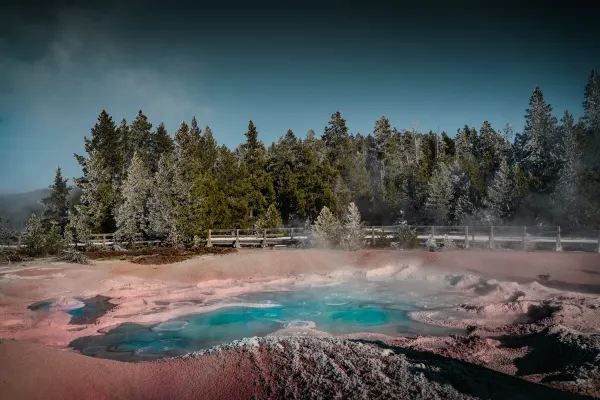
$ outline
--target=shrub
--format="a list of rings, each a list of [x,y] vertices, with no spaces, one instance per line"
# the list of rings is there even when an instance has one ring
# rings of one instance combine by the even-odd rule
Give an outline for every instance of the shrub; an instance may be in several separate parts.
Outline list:
[[[425,246],[428,250],[433,252],[434,250],[435,252],[438,247],[438,245],[433,235],[430,235],[425,244]]]
[[[399,225],[396,237],[398,243],[397,245],[398,247],[408,249],[416,247],[418,242],[416,230],[412,228],[404,221]]]
[[[457,247],[454,241],[447,236],[449,235],[445,235],[443,245],[444,250],[453,250],[457,248]]]

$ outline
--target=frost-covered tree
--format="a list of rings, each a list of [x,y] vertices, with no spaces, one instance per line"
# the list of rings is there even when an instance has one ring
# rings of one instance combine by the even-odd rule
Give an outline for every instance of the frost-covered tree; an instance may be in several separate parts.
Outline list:
[[[318,242],[318,244],[326,247],[330,246],[334,246],[339,243],[341,226],[339,221],[326,205],[324,206],[318,216],[313,227],[313,232]]]
[[[600,70],[593,70],[591,73],[585,88],[584,97],[583,131],[581,135],[581,161],[580,172],[581,198],[582,217],[588,225],[600,225],[600,219],[600,183],[600,144]]]
[[[448,223],[448,218],[450,206],[450,203],[453,197],[453,185],[450,168],[444,163],[440,163],[432,175],[428,185],[427,198],[425,206],[431,218],[435,224],[444,224]]]
[[[560,131],[562,150],[561,148],[562,164],[555,189],[552,194],[552,198],[556,221],[561,224],[566,225],[576,225],[580,214],[579,193],[578,187],[580,178],[579,173],[581,158],[581,153],[578,147],[576,135],[577,134],[573,116],[566,110],[561,122]]]
[[[522,158],[520,162],[523,168],[526,172],[530,181],[531,187],[534,191],[543,193],[553,189],[554,182],[560,167],[560,145],[557,136],[557,123],[556,119],[552,114],[552,107],[545,102],[543,94],[540,88],[536,87],[532,93],[527,111],[525,117],[525,128],[523,133],[522,148]]]
[[[363,245],[364,234],[363,229],[363,225],[358,207],[352,202],[349,204],[343,219],[341,238],[341,243],[342,247],[348,250],[355,250],[361,248]]]
[[[600,71],[594,68],[591,72],[585,87],[584,94],[584,99],[583,106],[584,110],[583,121],[587,127],[597,130],[600,130]]]
[[[137,153],[140,158],[149,166],[151,164],[153,156],[152,151],[153,143],[151,130],[152,125],[148,120],[147,116],[140,110],[135,118],[129,126],[129,145],[132,152],[132,157]]]
[[[498,170],[495,175],[488,189],[485,205],[487,207],[494,218],[499,221],[506,221],[511,219],[515,211],[515,198],[516,192],[515,183],[512,174],[511,168],[505,158],[503,159]]]
[[[22,244],[25,245],[25,252],[31,256],[40,256],[45,254],[45,230],[39,217],[34,212],[30,217],[25,228]]]
[[[82,202],[88,207],[89,219],[93,232],[113,232],[115,228],[114,212],[120,201],[119,196],[119,186],[125,167],[123,139],[120,131],[116,127],[113,120],[104,109],[100,114],[97,122],[91,130],[91,138],[84,138],[87,157],[75,154],[75,157],[82,167],[84,176],[75,181],[82,191]]]
[[[461,164],[454,160],[449,169],[451,185],[452,185],[452,195],[448,211],[448,220],[454,224],[461,224],[468,216],[472,215],[475,209],[471,185],[470,181]]]
[[[69,189],[67,186],[67,179],[63,179],[61,169],[62,168],[58,167],[55,174],[54,183],[49,187],[50,191],[49,195],[42,200],[45,207],[42,218],[43,223],[48,230],[53,224],[58,227],[60,233],[63,234],[68,221],[68,211],[69,207],[68,200]]]
[[[72,208],[69,213],[69,221],[65,230],[65,239],[67,243],[71,243],[76,245],[80,243],[85,244],[88,240],[91,234],[90,225],[87,219],[87,214],[82,210],[83,206],[81,205],[77,205]]]
[[[148,202],[151,185],[151,177],[147,168],[141,155],[135,153],[127,173],[127,178],[124,183],[122,188],[123,202],[118,209],[116,218],[117,226],[116,236],[120,239],[131,243],[137,238],[146,234],[148,230]]]
[[[113,232],[115,228],[114,213],[115,204],[118,197],[116,193],[118,188],[111,179],[109,172],[103,165],[103,161],[99,154],[92,152],[84,163],[84,177],[76,180],[81,190],[81,196],[80,201],[81,203],[80,212],[85,215],[85,220],[89,225],[92,232],[100,233]]]
[[[275,205],[276,204],[271,203],[264,215],[259,218],[255,224],[255,229],[261,229],[276,228],[281,227],[282,223],[282,219],[280,214]]]
[[[160,159],[158,163],[158,169],[154,176],[152,188],[148,202],[148,232],[150,236],[161,238],[167,241],[168,244],[178,245],[180,240],[176,227],[177,193],[175,193],[175,188],[174,181],[176,178],[176,171],[175,162],[171,154],[165,153]]]

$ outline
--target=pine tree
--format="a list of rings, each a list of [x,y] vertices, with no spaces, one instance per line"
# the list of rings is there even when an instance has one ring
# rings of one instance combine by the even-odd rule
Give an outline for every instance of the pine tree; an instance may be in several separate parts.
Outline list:
[[[41,256],[46,254],[45,243],[45,230],[38,216],[34,212],[30,217],[27,223],[24,234],[23,243],[25,246],[25,251],[28,255],[33,256]]]
[[[445,163],[440,163],[432,175],[428,185],[426,205],[425,205],[430,217],[435,224],[447,224],[449,221],[449,215],[450,207],[453,196],[453,184],[450,170]]]
[[[348,250],[356,250],[362,247],[364,239],[363,224],[361,220],[361,216],[357,207],[352,201],[348,206],[343,220],[341,241],[342,247]]]
[[[587,127],[597,132],[600,128],[600,71],[595,69],[591,71],[591,72],[585,88],[583,106],[584,110],[583,121]]]
[[[152,125],[148,120],[147,116],[140,110],[135,118],[132,122],[129,128],[129,138],[132,155],[136,153],[149,167],[153,158],[152,149],[153,151],[153,140],[151,131]]]
[[[85,161],[84,168],[85,176],[77,180],[79,186],[81,190],[81,212],[85,215],[84,220],[88,223],[92,232],[101,233],[114,232],[115,226],[114,213],[116,201],[119,196],[115,193],[117,188],[112,181],[108,170],[103,167],[103,160],[97,153],[91,153]]]
[[[167,131],[163,123],[160,123],[156,130],[152,135],[152,145],[151,156],[153,167],[154,172],[158,166],[158,160],[160,160],[163,155],[171,155],[174,150],[174,144],[173,139],[169,136]]]
[[[271,203],[263,216],[256,221],[255,228],[258,229],[262,229],[277,228],[282,226],[282,219],[280,214],[275,205],[275,204]]]
[[[90,225],[87,215],[83,206],[81,205],[76,205],[70,210],[68,223],[65,230],[65,239],[67,243],[71,243],[77,245],[80,243],[86,244],[91,234]]]
[[[114,122],[111,116],[103,109],[98,117],[98,121],[91,130],[91,138],[84,137],[85,149],[88,154],[94,153],[98,158],[99,166],[107,171],[111,179],[121,173],[122,159],[122,153],[120,147],[120,138]],[[83,168],[85,173],[85,157],[74,155]]]
[[[210,171],[214,172],[215,165],[218,154],[218,148],[216,140],[214,138],[211,128],[208,126],[206,126],[202,133],[198,143],[199,148],[198,152],[200,156],[201,160],[201,167],[203,171]]]
[[[594,69],[591,73],[585,88],[583,105],[584,107],[584,114],[582,119],[583,125],[582,133],[580,135],[581,160],[579,181],[582,188],[586,188],[581,193],[582,212],[584,220],[590,225],[600,225],[600,202],[597,201],[600,197],[600,157],[597,156],[600,154],[600,72]]]
[[[339,243],[340,237],[340,232],[341,228],[340,223],[328,207],[324,206],[318,216],[313,227],[313,232],[318,244],[325,247],[330,247],[335,246]]]
[[[455,160],[450,167],[450,178],[452,185],[452,197],[450,202],[448,218],[451,223],[456,224],[462,224],[466,218],[470,216],[474,213],[475,209],[471,184],[462,166]]]
[[[176,225],[177,193],[175,193],[175,187],[174,182],[176,178],[176,170],[174,158],[170,153],[165,153],[161,157],[158,163],[158,168],[153,179],[153,185],[148,202],[148,231],[150,236],[163,239],[168,243],[176,246],[180,244],[181,240],[177,232]]]
[[[137,239],[144,236],[148,231],[148,202],[151,186],[151,178],[148,170],[141,155],[135,153],[127,173],[127,177],[122,187],[123,197],[123,202],[118,209],[116,218],[117,226],[116,234],[119,239],[132,243]]]
[[[250,213],[249,218],[253,223],[265,212],[268,204],[274,197],[273,183],[271,177],[267,172],[267,168],[266,151],[263,144],[258,139],[258,132],[253,122],[249,120],[248,130],[245,134],[246,138],[246,142],[241,145],[238,151],[242,160],[247,167],[250,190],[247,194],[247,199]]]
[[[339,171],[342,177],[346,177],[350,162],[348,156],[350,153],[350,139],[348,130],[345,119],[343,119],[339,111],[332,114],[332,115],[328,125],[325,128],[322,138],[324,144],[330,161],[335,168]]]
[[[84,138],[87,157],[75,154],[75,157],[82,167],[84,176],[75,180],[82,191],[82,202],[84,206],[84,212],[87,216],[86,220],[91,224],[90,228],[95,232],[113,232],[115,228],[114,211],[120,202],[119,193],[119,188],[124,168],[124,155],[121,136],[122,132],[117,129],[111,117],[103,110],[100,114],[97,122],[91,130],[91,138]]]
[[[559,149],[559,145],[556,139],[556,118],[552,116],[552,109],[550,105],[545,102],[543,94],[540,88],[536,87],[533,91],[525,117],[526,118],[522,153],[523,157],[520,162],[527,173],[531,182],[532,189],[538,192],[547,192],[553,189],[554,181],[556,179],[558,170],[560,168]]]
[[[480,129],[479,134],[478,146],[476,150],[476,156],[479,162],[480,167],[483,180],[487,185],[493,177],[495,172],[498,168],[503,158],[507,155],[507,151],[510,146],[499,133],[494,130],[488,121],[484,121]]]
[[[48,230],[53,224],[57,226],[61,235],[63,234],[68,221],[68,212],[69,208],[68,199],[69,189],[67,186],[67,179],[63,179],[61,169],[59,166],[56,171],[53,185],[49,186],[50,191],[49,195],[41,201],[46,206],[43,213],[42,222]]]
[[[515,198],[516,192],[515,183],[513,178],[511,169],[506,159],[503,159],[489,187],[485,204],[489,209],[492,215],[497,221],[502,222],[508,221],[513,217],[515,210]]]

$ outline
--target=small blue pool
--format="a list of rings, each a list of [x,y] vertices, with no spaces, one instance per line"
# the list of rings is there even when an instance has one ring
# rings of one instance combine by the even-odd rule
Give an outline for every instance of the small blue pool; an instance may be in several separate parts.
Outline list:
[[[417,308],[413,305],[394,301],[398,297],[397,288],[388,288],[384,285],[364,283],[360,285],[341,285],[285,291],[255,293],[231,299],[236,303],[256,304],[261,307],[224,306],[212,312],[190,315],[152,325],[125,323],[104,334],[79,338],[69,345],[85,355],[128,361],[148,360],[180,355],[250,336],[264,336],[284,328],[291,328],[307,326],[336,335],[361,332],[373,332],[394,335],[421,334],[447,334],[449,330],[433,327],[410,320],[406,313]]]

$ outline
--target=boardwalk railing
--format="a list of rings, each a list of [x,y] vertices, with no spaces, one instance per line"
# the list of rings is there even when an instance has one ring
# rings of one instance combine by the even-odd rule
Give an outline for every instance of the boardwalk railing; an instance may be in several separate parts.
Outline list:
[[[450,246],[460,248],[478,248],[526,250],[583,251],[592,251],[600,253],[600,230],[594,229],[561,230],[559,226],[552,227],[546,226],[471,225],[467,226],[410,226],[395,225],[391,226],[363,226],[364,245],[368,247],[384,247],[388,246],[403,247],[406,243],[406,232],[410,232],[411,244],[423,247],[427,241],[433,241],[439,246]],[[319,244],[310,227],[286,227],[282,228],[258,229],[211,229],[195,239],[196,245],[241,247],[246,246],[262,247],[277,246],[306,246]],[[113,233],[90,235],[86,243],[77,243],[77,246],[112,247],[125,244],[116,239]],[[21,236],[17,235],[0,244],[0,249],[17,249],[22,247]],[[134,241],[133,245],[161,245],[161,240],[145,240],[141,237]]]

